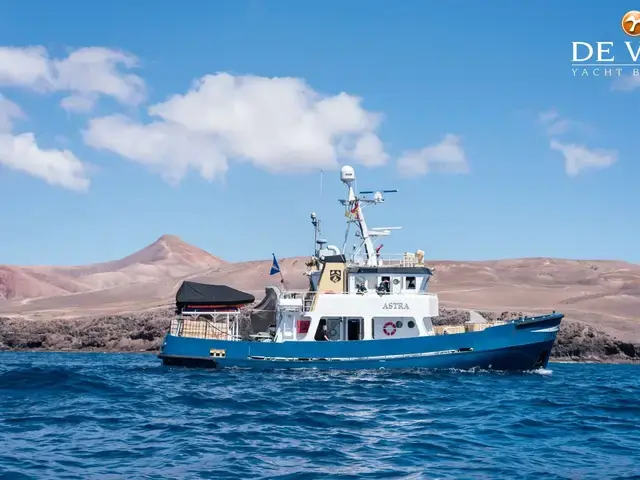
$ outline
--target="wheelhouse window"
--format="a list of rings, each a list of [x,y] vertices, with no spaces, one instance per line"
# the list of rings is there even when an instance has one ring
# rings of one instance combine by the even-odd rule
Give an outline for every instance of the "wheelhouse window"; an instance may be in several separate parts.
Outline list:
[[[355,290],[358,293],[363,293],[367,291],[367,281],[366,277],[362,276],[357,276],[354,278]]]
[[[322,317],[319,322],[318,328],[314,336],[315,340],[320,341],[326,340],[337,341],[343,339],[344,328],[343,317]]]
[[[380,283],[377,287],[378,292],[381,293],[390,293],[391,287],[390,280],[391,280],[389,276],[382,276],[381,279]]]
[[[406,277],[406,289],[409,290],[415,290],[416,288],[416,277]]]

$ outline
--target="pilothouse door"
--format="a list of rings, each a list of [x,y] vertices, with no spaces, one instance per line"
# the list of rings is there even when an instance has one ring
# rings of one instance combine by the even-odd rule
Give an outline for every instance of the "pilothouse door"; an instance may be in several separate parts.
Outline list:
[[[351,341],[352,340],[361,340],[363,337],[363,320],[360,318],[349,318],[347,325],[347,340]]]

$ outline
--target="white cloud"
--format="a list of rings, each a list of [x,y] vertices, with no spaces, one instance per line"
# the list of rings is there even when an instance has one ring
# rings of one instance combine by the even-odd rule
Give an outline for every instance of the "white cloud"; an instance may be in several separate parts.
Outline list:
[[[109,150],[134,161],[149,165],[172,181],[179,181],[190,166],[206,178],[212,179],[226,171],[230,160],[250,162],[259,168],[272,172],[296,172],[338,167],[339,161],[345,159],[369,166],[386,164],[388,157],[376,132],[382,116],[363,109],[360,98],[343,93],[333,96],[322,96],[299,78],[270,78],[254,76],[235,76],[225,72],[200,78],[186,94],[173,96],[166,101],[149,107],[149,114],[157,119],[150,124],[141,124],[118,114],[91,120],[84,134],[85,142],[95,148]]]
[[[101,95],[113,98],[123,104],[138,105],[145,97],[145,83],[139,76],[122,72],[121,67],[128,69],[138,66],[136,57],[123,52],[97,47],[89,47],[76,50],[63,59],[52,59],[44,47],[0,47],[0,85],[27,88],[42,93],[59,91],[72,93],[60,103],[66,110],[86,112],[91,109]]]
[[[582,122],[567,118],[561,116],[556,109],[552,109],[542,112],[538,115],[538,121],[545,129],[545,133],[549,136],[558,136],[566,134],[570,132],[585,131],[590,130],[590,127],[586,124]]]
[[[572,121],[568,119],[560,117],[559,113],[554,109],[545,112],[541,112],[538,117],[539,122],[544,126],[547,134],[550,135],[560,135],[569,131],[572,125]]]
[[[42,47],[27,47],[23,48],[9,47],[0,47],[0,85],[21,86],[26,86],[38,90],[45,91],[51,88],[52,80],[52,74],[46,50]]]
[[[547,136],[551,137],[550,148],[561,153],[565,161],[565,170],[568,175],[573,177],[578,175],[581,171],[589,169],[602,169],[610,166],[617,161],[617,152],[609,150],[595,149],[591,149],[584,145],[557,140],[557,138],[569,133],[578,131],[593,130],[584,123],[562,117],[554,108],[538,115],[538,120],[545,128]]]
[[[625,76],[616,77],[611,85],[611,90],[624,91],[632,91],[640,87],[640,76],[628,75],[623,75]]]
[[[137,105],[145,98],[145,83],[139,76],[119,71],[119,65],[129,69],[137,66],[138,60],[133,56],[125,53],[104,48],[92,47],[77,50],[71,53],[66,59],[53,61],[53,69],[56,74],[54,84],[56,89],[75,93],[74,98],[82,98],[89,103],[97,100],[97,94],[104,95],[115,99],[122,104]]]
[[[43,149],[38,146],[32,133],[24,133],[19,135],[0,134],[0,164],[13,169],[21,171],[42,179],[52,185],[56,185],[78,191],[87,191],[89,184],[84,165],[68,150]]]
[[[398,161],[398,168],[401,174],[405,176],[425,175],[431,171],[437,171],[451,173],[469,173],[468,161],[459,136],[451,134],[447,134],[441,142],[434,145],[428,146],[419,150],[404,152]]]
[[[75,94],[66,97],[61,100],[60,104],[62,108],[70,112],[82,113],[86,113],[92,110],[97,100],[97,96],[93,94]]]
[[[368,132],[359,137],[354,146],[350,156],[355,160],[364,165],[372,167],[385,165],[389,158],[389,155],[385,153],[383,144],[379,137],[372,133]]]
[[[42,149],[38,146],[33,133],[24,133],[17,135],[12,134],[12,119],[25,117],[21,109],[14,103],[0,95],[0,165],[29,174],[44,180],[49,184],[61,186],[72,190],[83,191],[88,190],[89,184],[84,165],[69,150]]]
[[[582,145],[561,142],[553,139],[550,143],[550,148],[559,152],[564,156],[566,173],[570,176],[577,176],[582,170],[589,169],[607,168],[617,161],[617,153],[613,151],[597,149],[592,150]]]
[[[11,101],[7,99],[0,93],[0,133],[9,132],[12,130],[13,124],[14,119],[24,118],[25,116],[22,110],[18,105]]]
[[[121,156],[150,167],[162,175],[164,179],[171,183],[176,183],[180,181],[190,165],[206,179],[212,180],[219,174],[224,174],[228,168],[227,158],[222,154],[215,141],[205,134],[190,130],[180,125],[161,122],[144,125],[136,123],[122,115],[112,115],[91,120],[84,134],[85,143],[97,149],[109,150]]]

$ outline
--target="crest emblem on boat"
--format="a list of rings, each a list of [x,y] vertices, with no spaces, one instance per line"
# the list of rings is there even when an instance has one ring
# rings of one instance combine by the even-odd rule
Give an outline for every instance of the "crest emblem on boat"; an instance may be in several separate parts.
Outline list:
[[[329,278],[333,283],[337,283],[341,281],[342,275],[342,271],[340,270],[330,270],[329,274]]]

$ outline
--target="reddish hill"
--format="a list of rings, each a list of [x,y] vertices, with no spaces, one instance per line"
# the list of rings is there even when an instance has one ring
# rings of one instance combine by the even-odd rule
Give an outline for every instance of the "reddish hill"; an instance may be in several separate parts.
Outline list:
[[[197,247],[190,245],[174,235],[163,235],[152,244],[137,252],[119,260],[82,266],[38,266],[32,267],[0,266],[0,299],[13,300],[21,300],[81,293],[169,278],[179,278],[199,272],[203,272],[227,263]]]

